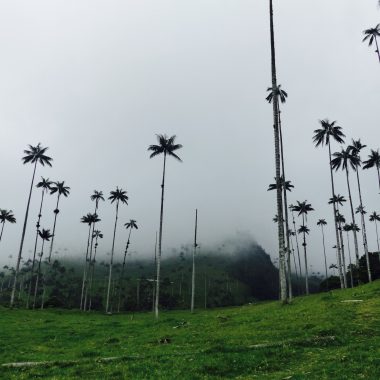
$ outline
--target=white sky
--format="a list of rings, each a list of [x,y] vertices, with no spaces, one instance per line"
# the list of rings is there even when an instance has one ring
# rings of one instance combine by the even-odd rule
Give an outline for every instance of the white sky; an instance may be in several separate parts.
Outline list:
[[[155,142],[155,133],[176,134],[184,147],[179,153],[183,160],[182,164],[170,159],[168,163],[164,231],[164,249],[192,241],[195,207],[199,208],[199,240],[205,244],[217,243],[242,231],[250,234],[273,256],[277,255],[276,227],[271,219],[276,212],[274,192],[265,191],[274,178],[274,154],[271,107],[265,102],[266,88],[271,84],[270,67],[268,0],[214,0],[32,1],[2,0],[0,4],[0,137],[2,144],[0,151],[0,207],[13,210],[19,222],[15,225],[6,225],[0,248],[0,262],[9,262],[8,255],[12,254],[14,263],[21,232],[32,168],[21,164],[22,151],[29,144],[41,143],[48,148],[55,164],[52,169],[38,168],[37,177],[47,176],[54,180],[65,180],[73,190],[68,199],[63,199],[57,225],[56,248],[80,255],[85,250],[87,227],[79,223],[81,216],[94,209],[89,197],[95,188],[108,194],[117,185],[127,190],[130,197],[129,207],[121,207],[121,223],[133,217],[141,227],[133,236],[133,250],[142,255],[152,254],[159,217],[162,158],[150,160],[146,148]],[[288,102],[282,109],[287,176],[296,185],[289,202],[308,200],[316,210],[309,218],[310,235],[309,242],[310,261],[314,268],[321,268],[322,254],[320,231],[316,227],[317,218],[325,218],[332,225],[332,210],[327,204],[330,194],[327,150],[313,148],[312,135],[321,118],[337,119],[349,139],[361,137],[363,142],[375,150],[379,145],[379,65],[374,50],[361,42],[363,30],[380,22],[380,13],[375,0],[275,0],[275,17],[278,81],[289,94]],[[368,211],[379,210],[377,181],[375,170],[362,172],[364,202]],[[108,202],[98,210],[102,221],[98,226],[105,234],[99,252],[110,252],[114,209]],[[34,191],[23,257],[28,258],[32,247],[40,192]],[[42,224],[44,228],[52,228],[54,198],[46,204]],[[120,225],[117,237],[116,259],[121,257],[127,234]],[[334,234],[327,232],[329,262],[335,261]],[[347,195],[343,173],[338,173],[337,192]],[[370,251],[376,248],[374,225],[368,225]],[[348,204],[344,213],[349,216]]]

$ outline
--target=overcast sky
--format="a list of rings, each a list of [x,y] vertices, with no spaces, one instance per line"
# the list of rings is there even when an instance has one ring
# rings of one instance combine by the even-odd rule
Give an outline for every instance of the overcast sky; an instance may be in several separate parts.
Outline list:
[[[82,215],[93,210],[94,205],[89,198],[95,188],[107,194],[118,186],[128,191],[130,205],[121,207],[115,258],[120,260],[127,236],[122,224],[133,217],[141,228],[133,235],[132,250],[135,255],[152,255],[159,217],[162,158],[149,159],[147,147],[155,142],[156,133],[176,134],[183,163],[170,159],[167,168],[164,231],[164,254],[173,247],[192,241],[195,208],[199,208],[199,241],[205,245],[216,244],[241,232],[249,234],[273,256],[277,256],[276,225],[271,221],[276,212],[275,193],[266,191],[274,176],[274,151],[271,107],[265,101],[267,87],[271,85],[270,64],[268,0],[205,0],[35,1],[1,0],[0,5],[0,164],[1,172],[0,207],[13,210],[17,218],[17,225],[6,225],[0,248],[0,261],[15,264],[33,166],[21,164],[22,152],[28,144],[43,143],[54,160],[53,168],[38,168],[37,179],[42,175],[53,180],[65,180],[72,190],[68,199],[62,199],[57,225],[56,247],[59,251],[83,256],[86,244],[87,227],[79,222]],[[371,148],[379,147],[379,64],[373,49],[362,43],[362,30],[380,23],[380,12],[375,0],[274,0],[278,80],[289,94],[288,102],[282,108],[287,177],[296,185],[290,196],[290,203],[307,199],[315,209],[308,219],[310,229],[309,244],[310,262],[316,270],[322,267],[321,236],[315,222],[322,217],[332,224],[332,209],[327,204],[330,192],[327,149],[313,147],[312,136],[320,118],[338,120],[349,140],[360,137]],[[369,211],[380,211],[376,172],[369,170],[362,173],[364,203]],[[105,236],[99,247],[99,253],[110,252],[115,209],[107,202],[100,204],[101,229]],[[40,196],[39,189],[33,193],[23,258],[30,257]],[[55,197],[48,197],[41,224],[43,228],[52,228]],[[335,262],[334,233],[327,232],[328,262]],[[340,172],[337,177],[337,192],[347,196],[344,176]],[[374,226],[368,223],[370,251],[376,248]],[[359,201],[353,181],[355,207]],[[350,217],[347,204],[343,214]]]

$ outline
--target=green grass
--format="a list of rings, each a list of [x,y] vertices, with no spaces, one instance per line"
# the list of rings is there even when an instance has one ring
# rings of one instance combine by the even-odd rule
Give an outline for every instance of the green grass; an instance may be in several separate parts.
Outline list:
[[[192,315],[187,311],[163,312],[157,323],[151,313],[139,313],[108,316],[96,313],[86,314],[58,310],[32,311],[0,309],[0,363],[35,361],[51,361],[43,366],[15,368],[0,367],[0,378],[9,379],[47,378],[52,379],[217,379],[227,378],[258,379],[380,379],[380,281],[348,290],[297,298],[291,305],[281,306],[277,301],[239,307],[199,311]],[[340,301],[360,298],[364,302],[346,303]],[[107,357],[119,357],[111,361],[99,360]]]

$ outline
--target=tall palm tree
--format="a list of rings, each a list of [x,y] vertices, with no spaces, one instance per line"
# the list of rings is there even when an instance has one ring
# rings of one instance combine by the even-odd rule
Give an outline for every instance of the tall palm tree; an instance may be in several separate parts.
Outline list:
[[[93,234],[94,240],[95,238],[94,250],[94,254],[92,260],[90,268],[90,272],[89,289],[90,298],[89,302],[89,306],[88,310],[90,311],[91,310],[92,302],[92,290],[94,274],[95,269],[96,257],[97,250],[98,244],[98,239],[102,239],[103,235],[101,231],[99,230],[95,230]]]
[[[353,231],[353,225],[351,224],[345,224],[343,227],[343,231],[345,231],[347,235],[347,243],[349,256],[350,268],[349,273],[350,271],[350,275],[351,289],[354,285],[353,276],[353,269],[351,257],[350,241],[349,236],[349,232]]]
[[[306,240],[306,236],[309,232],[309,230],[305,224],[305,220],[307,219],[307,215],[309,212],[314,210],[311,205],[306,200],[302,202],[297,201],[297,205],[294,206],[293,209],[296,212],[298,212],[298,216],[302,216],[302,226],[298,229],[298,233],[302,233],[303,235],[303,244],[304,250],[305,270],[305,277],[306,295],[310,294],[309,293],[308,271],[307,256]]]
[[[340,236],[341,247],[342,261],[342,267],[344,283],[344,287],[346,288],[348,287],[347,276],[347,270],[345,258],[345,248],[343,236],[343,226],[346,222],[344,215],[340,214],[338,207],[337,210],[336,220],[338,224],[338,228]]]
[[[335,187],[334,183],[333,170],[331,164],[332,157],[331,150],[331,140],[334,140],[339,143],[343,145],[345,136],[341,127],[336,125],[336,121],[331,122],[327,119],[318,121],[320,122],[321,128],[315,130],[314,132],[313,141],[316,147],[326,145],[328,146],[329,162],[331,185],[332,197],[336,196],[335,195]],[[341,254],[341,248],[339,242],[339,238],[338,227],[336,219],[336,206],[334,201],[333,204],[333,214],[335,230],[337,251],[338,255],[338,260],[340,260]],[[343,287],[343,277],[340,268],[340,272],[341,287]]]
[[[33,309],[34,309],[36,304],[36,300],[39,282],[39,280],[41,273],[41,264],[44,251],[44,247],[45,241],[49,241],[52,237],[53,235],[51,234],[49,229],[42,229],[42,231],[39,231],[39,235],[42,240],[42,244],[41,251],[39,255],[39,261],[38,265],[37,274],[34,292]]]
[[[350,183],[349,176],[349,166],[355,171],[360,165],[360,160],[358,156],[352,152],[351,146],[346,148],[346,149],[342,148],[340,152],[334,153],[331,163],[332,168],[336,171],[340,169],[344,170],[346,174],[346,180],[348,191],[349,200],[351,213],[352,223],[356,224],[355,216],[352,199]],[[355,230],[353,230],[354,242],[356,261],[357,267],[359,264],[359,257],[358,242],[357,235]]]
[[[302,278],[302,270],[300,256],[300,251],[299,247],[298,236],[296,232],[296,224],[294,214],[294,205],[292,204],[288,206],[292,214],[293,230],[294,230],[293,232],[295,236],[296,240],[296,245],[297,249],[298,259],[299,268],[300,278]]]
[[[339,219],[337,219],[337,215],[339,215],[339,206],[343,206],[343,203],[347,201],[344,196],[338,194],[333,196],[333,197],[329,199],[328,204],[334,204],[336,212],[335,221],[337,225],[340,238],[339,242],[340,250],[337,249],[338,269],[341,284],[341,288],[347,288],[347,283],[345,267],[345,263],[344,244],[342,237],[341,229],[341,225],[339,223]]]
[[[167,156],[171,156],[178,160],[178,161],[182,162],[181,158],[174,152],[182,148],[182,144],[175,144],[176,136],[174,135],[169,138],[168,136],[160,134],[161,135],[157,135],[158,145],[151,145],[148,147],[148,151],[151,151],[150,158],[152,158],[161,154],[164,156],[162,181],[161,186],[161,200],[160,217],[159,240],[158,246],[157,269],[156,287],[155,298],[156,296],[155,305],[155,315],[158,319],[159,296],[160,284],[160,269],[162,250],[162,238],[163,216],[164,196],[165,180],[166,164],[166,160]]]
[[[10,307],[13,307],[16,289],[18,273],[19,273],[23,247],[25,236],[30,204],[34,182],[37,165],[39,163],[43,166],[47,165],[51,167],[53,165],[51,163],[52,159],[45,154],[48,149],[47,147],[41,147],[40,143],[36,146],[31,146],[30,144],[28,149],[24,150],[25,155],[22,159],[24,164],[31,163],[34,167],[27,205],[23,226],[22,234],[21,239],[14,276],[10,302]]]
[[[369,219],[370,221],[375,223],[376,233],[377,239],[378,255],[380,254],[379,238],[378,231],[377,222],[380,221],[380,215],[378,214],[374,211],[369,217]],[[380,256],[379,256],[379,260],[380,258]]]
[[[360,204],[355,213],[360,213],[361,219],[362,235],[363,239],[363,243],[366,259],[369,260],[367,235],[366,231],[365,218],[364,216],[366,212],[363,205],[361,189],[359,173],[359,167],[361,166],[361,162],[360,151],[367,146],[361,143],[360,139],[356,140],[352,139],[352,143],[349,147],[354,155],[358,157],[358,161],[354,162],[355,167],[359,196],[359,200]]]
[[[81,222],[88,225],[88,233],[87,244],[85,262],[83,275],[82,282],[81,298],[80,303],[80,310],[85,310],[86,308],[86,304],[84,301],[84,292],[86,287],[89,267],[90,266],[89,261],[90,261],[89,256],[89,250],[91,235],[92,227],[96,222],[100,221],[97,214],[95,213],[87,213],[87,215],[86,215],[81,218]]]
[[[370,28],[363,31],[363,33],[365,36],[362,41],[364,42],[368,41],[368,45],[371,46],[372,46],[373,42],[375,42],[376,48],[375,52],[376,52],[380,63],[380,55],[378,43],[377,38],[380,37],[380,24],[377,24],[374,28]]]
[[[0,209],[0,224],[2,224],[0,235],[0,242],[2,239],[5,223],[8,222],[12,224],[16,223],[16,219],[14,215],[12,210],[10,210]]]
[[[380,156],[379,149],[378,149],[375,151],[371,149],[371,152],[369,156],[368,155],[368,160],[364,161],[363,162],[363,169],[368,169],[374,167],[376,167],[378,176],[379,189],[380,191]]]
[[[316,225],[321,227],[323,245],[324,255],[325,266],[325,270],[326,282],[327,290],[329,289],[328,282],[327,262],[327,261],[325,245],[324,226],[328,225],[326,224],[328,223],[324,220],[326,219],[319,219]]]
[[[60,211],[58,207],[59,207],[59,202],[62,195],[67,198],[70,193],[70,187],[66,186],[64,181],[60,182],[58,181],[53,183],[51,186],[50,194],[57,194],[57,199],[56,208],[54,211],[55,216],[54,217],[54,221],[52,234],[52,238],[49,251],[48,262],[50,263],[52,253],[53,249],[55,235],[57,216]]]
[[[128,250],[130,243],[130,239],[132,230],[134,229],[138,229],[137,223],[136,220],[130,219],[130,221],[124,224],[124,225],[129,232],[125,250],[124,255],[121,273],[119,279],[119,289],[118,306],[118,310],[116,311],[120,312],[121,294],[122,290],[123,291],[122,287],[124,279],[124,274],[126,263],[126,259]]]
[[[285,220],[285,229],[287,240],[286,239],[287,263],[287,278],[288,284],[289,300],[292,301],[292,295],[291,272],[291,265],[290,256],[291,252],[290,247],[290,238],[289,219],[288,212],[287,195],[287,191],[291,191],[291,189],[295,187],[291,183],[291,181],[285,181],[285,175],[282,138],[281,125],[281,121],[279,122],[280,134],[281,157],[282,167],[282,175],[280,179],[279,185],[283,193],[284,205],[283,203],[284,208]],[[268,190],[273,190],[277,189],[277,185],[276,183],[270,184]],[[278,95],[280,98],[281,100],[281,95]],[[279,114],[280,116],[280,109]]]
[[[118,218],[119,204],[127,204],[128,199],[127,192],[122,189],[117,187],[115,191],[111,191],[108,199],[111,200],[111,204],[116,202],[115,224],[114,225],[113,240],[112,245],[110,262],[109,269],[108,285],[107,290],[106,309],[106,313],[109,313],[110,297],[111,287],[112,275],[114,248]]]
[[[287,293],[286,266],[286,255],[285,244],[284,227],[283,223],[277,223],[278,229],[279,264],[280,299],[283,303],[287,303]],[[279,129],[279,103],[278,105],[279,97],[277,96],[273,96],[272,106],[273,106],[273,124],[274,132],[275,154],[275,172],[276,184],[280,183],[281,171],[280,142]],[[275,46],[274,27],[273,6],[273,0],[269,0],[270,32],[271,58],[271,70],[273,95],[275,94],[278,89],[277,82],[276,61]],[[276,192],[277,213],[279,220],[283,220],[283,210],[282,191],[279,185]]]
[[[52,189],[51,188],[52,182],[47,178],[41,177],[41,181],[37,183],[36,187],[42,189],[40,206],[39,211],[38,217],[36,225],[36,234],[33,254],[33,258],[31,271],[31,275],[28,292],[27,300],[26,304],[26,308],[29,308],[29,304],[31,292],[34,273],[35,262],[37,249],[38,240],[40,229],[39,231],[40,226],[40,222],[42,215],[42,210],[44,199],[45,193]]]
[[[291,250],[293,257],[294,266],[296,274],[297,283],[297,287],[299,287],[300,282],[300,278],[299,278],[297,265],[296,261],[295,252],[294,246],[292,238],[294,236],[296,236],[296,232],[295,232],[291,230],[289,232],[290,238]]]

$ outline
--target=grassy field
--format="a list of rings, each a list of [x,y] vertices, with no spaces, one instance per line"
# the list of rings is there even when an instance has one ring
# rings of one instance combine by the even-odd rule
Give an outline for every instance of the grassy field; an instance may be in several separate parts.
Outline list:
[[[199,311],[191,315],[186,311],[163,312],[157,323],[150,313],[116,315],[86,314],[57,310],[33,311],[0,309],[0,378],[5,379],[30,379],[34,378],[67,379],[216,379],[224,378],[263,379],[380,379],[380,281],[353,289],[297,298],[291,305],[281,306],[277,301],[239,307]],[[41,366],[10,368],[3,363],[45,361]]]

